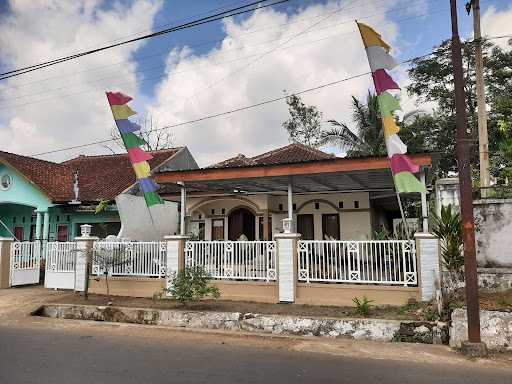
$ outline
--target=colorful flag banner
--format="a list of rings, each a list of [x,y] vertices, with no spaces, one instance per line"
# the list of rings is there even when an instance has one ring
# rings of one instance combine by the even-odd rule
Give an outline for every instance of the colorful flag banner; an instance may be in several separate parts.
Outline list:
[[[127,119],[119,119],[121,120],[116,120],[116,124],[121,134],[123,134],[132,133],[140,130],[141,126]]]
[[[382,38],[380,34],[367,25],[358,22],[357,24],[365,47],[373,79],[383,123],[385,142],[396,189],[398,193],[408,193],[413,192],[426,193],[425,185],[419,181],[413,174],[419,172],[419,166],[413,163],[407,155],[407,147],[402,141],[397,134],[399,130],[393,115],[394,111],[401,110],[399,100],[387,91],[401,89],[386,71],[394,68],[398,65],[396,61],[389,53],[390,47]]]
[[[136,163],[150,160],[154,157],[152,155],[137,147],[138,148],[130,148],[127,150],[129,158],[131,162],[132,163]]]
[[[157,194],[158,186],[151,177],[151,170],[148,161],[152,159],[152,155],[144,151],[141,147],[147,143],[134,132],[140,131],[141,126],[127,119],[136,114],[126,103],[130,102],[132,98],[120,92],[107,92],[106,95],[123,142],[128,153],[128,157],[131,163],[147,206],[150,207],[157,204],[164,204],[163,199]]]

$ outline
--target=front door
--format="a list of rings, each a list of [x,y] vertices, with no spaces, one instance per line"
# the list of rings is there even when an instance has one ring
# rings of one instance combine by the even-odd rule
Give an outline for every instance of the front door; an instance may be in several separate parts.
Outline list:
[[[322,232],[324,240],[340,240],[340,233],[339,214],[322,214]]]
[[[68,240],[68,226],[66,225],[59,225],[57,229],[57,241],[60,242],[67,242]]]
[[[218,240],[224,240],[224,219],[213,219],[212,222],[212,236],[211,236],[213,241]]]
[[[19,241],[24,241],[24,227],[18,226],[14,228],[14,232],[15,238]]]
[[[241,238],[245,238],[250,241],[255,241],[255,217],[253,213],[247,209],[243,208],[239,208],[232,211],[229,215],[228,220],[228,224],[229,240],[235,241]]]
[[[306,240],[314,240],[314,219],[313,214],[297,214],[297,232],[301,234],[301,239]]]

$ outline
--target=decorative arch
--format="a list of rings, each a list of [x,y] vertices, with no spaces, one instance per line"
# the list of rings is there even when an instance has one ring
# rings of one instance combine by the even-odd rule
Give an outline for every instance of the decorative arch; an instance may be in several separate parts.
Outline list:
[[[325,204],[329,206],[335,210],[336,212],[340,212],[341,211],[335,204],[330,201],[323,199],[311,199],[313,200],[309,200],[303,203],[299,206],[297,207],[296,212],[299,213],[303,208],[309,204],[320,203]]]
[[[195,210],[200,210],[201,207],[210,203],[214,201],[232,200],[239,201],[244,204],[239,204],[226,213],[227,216],[235,209],[241,208],[245,208],[249,210],[256,215],[261,211],[260,207],[255,203],[247,198],[239,197],[234,197],[218,196],[220,197],[215,197],[204,200],[189,208],[189,212],[192,214]]]

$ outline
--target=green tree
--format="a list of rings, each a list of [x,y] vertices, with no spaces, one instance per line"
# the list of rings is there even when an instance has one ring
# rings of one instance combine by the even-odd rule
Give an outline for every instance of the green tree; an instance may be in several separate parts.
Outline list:
[[[304,103],[298,95],[291,95],[286,98],[286,102],[289,108],[290,118],[281,125],[288,131],[290,141],[307,145],[315,148],[324,144],[322,125],[322,113],[314,106],[309,106]]]
[[[342,123],[332,119],[328,121],[333,127],[323,132],[324,142],[336,145],[346,150],[348,157],[367,156],[381,156],[386,154],[382,124],[382,120],[380,116],[378,103],[376,96],[368,92],[366,104],[359,101],[356,97],[352,96],[352,119],[358,132],[353,132],[346,123]]]
[[[453,79],[453,72],[451,60],[451,40],[447,40],[434,50],[432,55],[414,60],[409,71],[409,76],[412,82],[407,88],[408,94],[418,97],[420,102],[435,102],[435,108],[433,114],[431,141],[432,150],[440,152],[439,173],[443,175],[456,170],[455,155],[455,105]],[[501,177],[501,171],[506,165],[501,157],[493,159],[504,137],[499,128],[510,123],[512,118],[512,50],[505,51],[486,40],[483,46],[484,77],[486,84],[486,100],[488,111],[488,126],[491,161],[496,163],[492,170],[494,176]],[[472,161],[474,168],[478,168],[478,147],[477,143],[478,135],[475,75],[474,50],[474,42],[465,42],[463,46],[463,62],[466,97],[466,110],[468,118],[468,127],[471,131],[474,143],[472,154]]]

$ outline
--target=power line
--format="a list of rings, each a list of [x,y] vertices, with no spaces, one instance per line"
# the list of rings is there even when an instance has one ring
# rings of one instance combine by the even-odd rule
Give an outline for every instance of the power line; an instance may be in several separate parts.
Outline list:
[[[118,65],[132,61],[130,60],[123,60],[118,62],[99,66],[80,71],[76,71],[71,73],[61,74],[20,84],[5,86],[4,89],[17,89],[34,84],[55,79],[61,79],[65,77],[74,76],[78,74],[83,73],[100,70],[100,69]],[[263,28],[248,29],[245,33],[237,36],[237,37],[249,35],[270,29],[274,29],[320,17],[329,13],[325,12],[314,16],[299,19],[291,22],[283,23],[278,25],[270,24]],[[377,12],[371,15],[357,17],[359,19],[364,20],[383,15],[383,14],[392,13],[405,9],[410,10],[410,5],[407,7],[401,7],[383,12]],[[157,51],[151,54],[138,57],[135,58],[138,62],[155,57],[166,55],[170,52],[166,49]],[[217,44],[223,42],[225,38],[212,40],[191,45],[187,45],[188,48],[193,48]],[[339,26],[354,21],[350,19],[321,28],[316,30],[319,31]],[[265,42],[256,44],[250,46],[265,45],[280,40],[282,37],[281,38],[269,40]],[[363,4],[361,5],[345,8],[345,10],[350,10],[360,8]],[[232,49],[234,51],[242,49],[242,48]],[[423,15],[413,17],[422,17],[426,15],[422,14]],[[420,0],[415,0],[418,5]],[[430,15],[436,12],[429,12]],[[382,1],[386,0],[377,0]]]
[[[9,103],[0,104],[0,110],[24,107],[48,101],[87,93],[96,92],[96,89],[69,93],[63,95],[44,98],[17,104],[7,104]],[[263,53],[257,60],[268,54],[278,50],[285,50],[337,37],[356,33],[352,31],[344,33],[331,35],[323,38],[312,40],[286,47],[281,47],[299,35],[293,36],[285,42],[280,44],[269,51]],[[29,93],[25,95],[10,97],[15,100],[28,97],[47,94],[48,93],[70,88],[70,84],[65,84],[67,85],[36,93]],[[222,63],[229,62],[234,62],[259,55],[256,54],[216,63],[211,65],[197,67],[206,67],[217,66]],[[91,81],[76,84],[77,86],[97,83],[106,80],[116,78],[116,76],[108,76]],[[425,16],[425,14],[414,16],[383,24],[381,25],[388,25],[410,20]],[[144,73],[165,67],[165,65],[160,65],[150,68],[136,71],[136,73]],[[168,74],[159,74],[159,75],[147,77],[141,80],[141,82],[162,78]],[[348,20],[321,29],[332,28],[350,22],[354,20]],[[265,45],[282,39],[280,38],[249,46]],[[439,9],[427,13],[431,15],[445,11],[445,9]],[[194,71],[194,69],[181,71],[173,73],[175,74]],[[125,82],[117,83],[117,86],[131,83],[131,80]],[[378,14],[367,17],[368,18],[382,14]],[[318,28],[317,32],[322,30]],[[239,47],[237,50],[243,49]],[[305,33],[312,33],[310,31]],[[253,65],[251,63],[247,66]]]
[[[235,8],[187,23],[181,25],[156,32],[117,43],[72,55],[59,58],[2,73],[0,73],[0,80],[6,79],[12,77],[19,76],[23,74],[37,70],[88,55],[96,53],[131,43],[142,40],[167,34],[181,30],[190,28],[226,18],[247,13],[256,10],[272,6],[290,1],[291,0],[279,0],[272,3],[261,5],[261,1],[257,1],[240,7]],[[255,5],[259,6],[247,9],[244,9]]]
[[[287,96],[281,96],[275,98],[269,99],[253,104],[241,107],[218,113],[208,115],[198,118],[174,124],[167,125],[163,127],[146,131],[149,133],[174,128],[220,117],[247,110],[255,108],[269,104],[286,99]],[[367,71],[338,80],[326,83],[299,91],[291,93],[296,95],[300,95],[322,89],[371,74],[371,72]],[[66,147],[54,150],[33,154],[29,156],[41,156],[76,149],[112,142],[116,140],[111,138],[92,142],[84,144]],[[400,65],[406,64],[414,61],[420,59],[430,56],[437,51],[437,49],[425,54],[400,62]],[[487,37],[488,40],[499,39],[499,38],[512,37],[512,34],[493,37]]]

